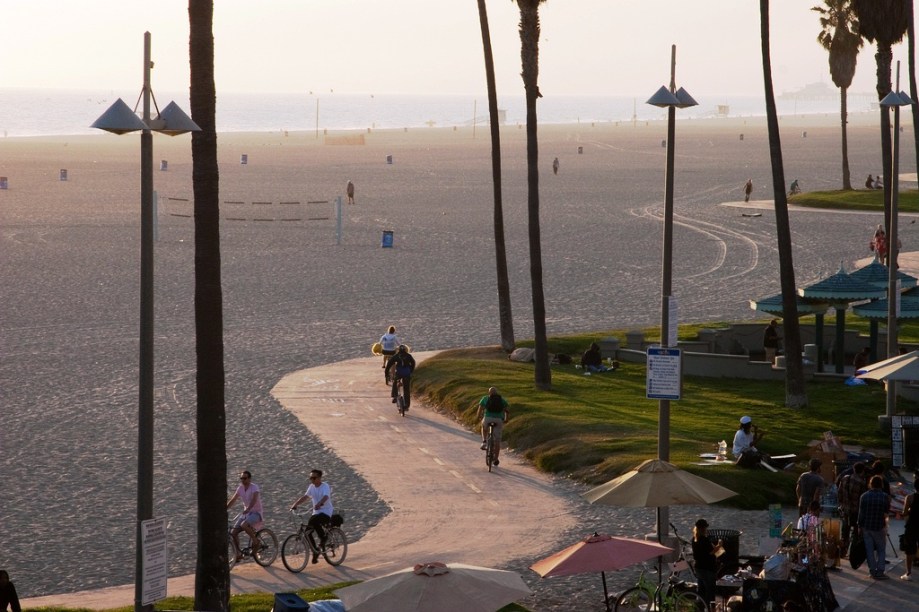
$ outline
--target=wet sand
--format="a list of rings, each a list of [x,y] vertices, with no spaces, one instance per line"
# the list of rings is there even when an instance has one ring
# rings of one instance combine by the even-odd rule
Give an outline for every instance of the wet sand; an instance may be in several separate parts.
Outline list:
[[[364,133],[364,145],[328,144],[314,133],[220,134],[222,233],[230,474],[247,467],[267,490],[268,518],[282,524],[285,505],[303,491],[308,468],[322,465],[336,485],[358,538],[390,511],[375,492],[269,395],[283,375],[302,368],[362,356],[390,323],[416,351],[498,342],[491,222],[492,202],[490,146],[486,129],[419,130]],[[98,136],[0,140],[0,176],[8,176],[9,190],[0,190],[2,301],[0,305],[0,372],[6,408],[0,438],[0,467],[6,476],[0,522],[19,544],[0,551],[0,566],[9,569],[23,597],[102,587],[132,582],[136,409],[139,146],[137,137]],[[665,124],[654,122],[540,127],[542,242],[549,334],[651,325],[658,319]],[[779,292],[772,215],[752,219],[719,204],[739,199],[746,178],[754,178],[754,199],[771,197],[768,143],[761,118],[679,122],[677,128],[674,285],[682,322],[756,318],[746,300]],[[178,576],[194,569],[194,538],[194,450],[193,231],[189,210],[191,161],[188,137],[154,138],[154,159],[169,162],[155,177],[160,203],[156,277],[156,515],[170,517],[171,571]],[[791,217],[799,286],[862,258],[877,215],[839,215],[796,210]],[[505,213],[517,338],[531,336],[524,130],[510,125],[502,130]],[[798,178],[804,190],[840,186],[838,116],[783,118],[786,179]],[[880,169],[879,140],[873,116],[851,118],[850,161],[855,185]],[[356,184],[356,205],[344,206],[340,245],[334,220],[331,205],[303,203],[342,196],[348,179]],[[56,553],[64,523],[81,564]],[[915,167],[909,130],[901,140],[902,170]],[[394,249],[379,248],[384,230],[394,231]],[[904,249],[919,243],[904,225]],[[551,173],[552,158],[561,160],[558,176]]]

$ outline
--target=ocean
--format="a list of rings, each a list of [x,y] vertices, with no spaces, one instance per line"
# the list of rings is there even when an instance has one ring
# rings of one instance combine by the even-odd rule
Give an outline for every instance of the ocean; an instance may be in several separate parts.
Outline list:
[[[488,123],[487,95],[363,95],[308,92],[303,94],[217,94],[217,132],[250,132],[379,129],[468,126]],[[24,137],[89,134],[100,133],[88,126],[120,96],[133,109],[140,95],[121,92],[21,89],[0,89],[0,136],[5,137]],[[607,96],[554,96],[547,92],[537,105],[539,123],[548,124],[642,121],[666,118],[666,111],[646,104],[645,97]],[[762,116],[766,113],[763,97],[741,96],[697,96],[698,106],[679,110],[678,119],[720,117]],[[839,99],[835,96],[807,97],[784,95],[776,99],[779,115],[797,115],[839,112]],[[524,96],[499,96],[499,108],[504,111],[505,124],[524,124],[526,115]],[[876,101],[871,94],[849,94],[849,111],[853,113],[871,110]],[[191,113],[186,93],[167,92],[159,95],[153,91],[160,109],[174,99],[185,111]]]

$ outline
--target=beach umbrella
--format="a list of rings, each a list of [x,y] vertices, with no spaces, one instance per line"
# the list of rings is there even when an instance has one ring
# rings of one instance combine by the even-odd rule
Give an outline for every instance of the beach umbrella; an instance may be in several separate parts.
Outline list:
[[[856,372],[856,377],[863,379],[900,381],[907,380],[919,380],[919,351],[912,352],[890,358],[867,366]]]
[[[606,609],[611,610],[605,576],[605,572],[618,570],[659,556],[668,555],[673,552],[669,547],[653,542],[623,537],[617,537],[604,534],[595,533],[574,544],[529,566],[542,577],[562,576],[601,572]]]
[[[581,495],[590,502],[613,506],[634,507],[661,507],[675,505],[707,505],[738,494],[713,482],[687,472],[668,462],[657,459],[650,459],[615,479],[592,489]]]
[[[421,564],[341,589],[336,591],[348,612],[493,612],[510,603],[532,593],[518,573],[457,563],[434,562]]]

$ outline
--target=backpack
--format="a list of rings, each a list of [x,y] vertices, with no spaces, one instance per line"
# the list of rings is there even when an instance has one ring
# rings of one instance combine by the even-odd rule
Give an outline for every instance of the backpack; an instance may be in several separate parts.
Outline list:
[[[490,395],[487,400],[485,406],[485,412],[488,414],[502,414],[504,409],[503,403],[503,399],[500,395],[496,394],[494,395]]]

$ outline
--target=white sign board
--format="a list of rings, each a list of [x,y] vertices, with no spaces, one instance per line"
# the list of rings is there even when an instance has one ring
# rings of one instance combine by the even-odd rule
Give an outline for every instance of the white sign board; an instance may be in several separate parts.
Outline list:
[[[681,396],[681,349],[673,348],[649,347],[647,351],[646,398],[653,399],[680,400]]]
[[[168,558],[166,519],[150,519],[141,522],[142,544],[142,605],[147,606],[167,597]]]

